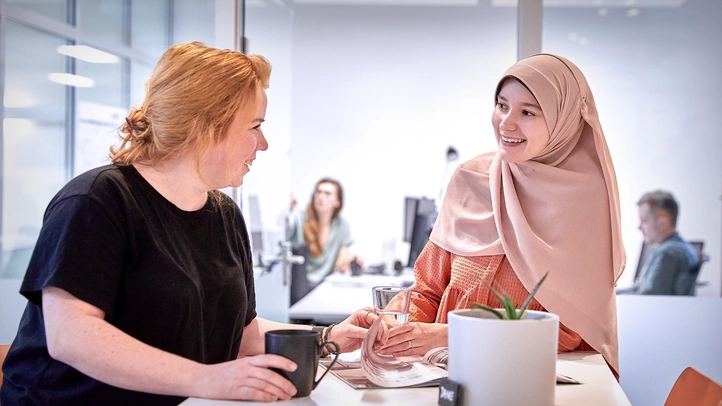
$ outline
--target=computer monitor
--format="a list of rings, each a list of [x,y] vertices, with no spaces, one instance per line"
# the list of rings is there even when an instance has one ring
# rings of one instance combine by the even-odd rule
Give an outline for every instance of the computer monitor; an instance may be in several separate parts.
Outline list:
[[[428,240],[432,230],[437,215],[436,206],[434,200],[424,197],[419,198],[413,197],[406,197],[405,202],[404,225],[404,241],[409,242],[410,246],[407,266],[412,267]]]
[[[637,265],[635,272],[634,279],[635,283],[641,276],[642,270],[651,252],[650,245],[643,241],[642,244],[639,255]]]

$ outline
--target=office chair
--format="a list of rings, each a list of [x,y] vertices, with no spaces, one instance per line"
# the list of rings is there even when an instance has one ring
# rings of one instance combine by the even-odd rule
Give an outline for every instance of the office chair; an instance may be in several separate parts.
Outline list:
[[[687,367],[682,372],[674,384],[663,406],[718,406],[722,405],[722,386],[708,377],[691,367]]]
[[[695,249],[697,253],[699,261],[697,266],[690,270],[687,276],[690,280],[689,295],[696,295],[696,287],[708,285],[706,281],[698,281],[699,276],[702,265],[709,260],[709,256],[703,251],[704,247],[704,241],[700,240],[691,240],[687,242],[689,242]]]
[[[312,290],[307,278],[307,272],[305,260],[303,264],[292,264],[291,269],[290,301],[290,306],[297,302]],[[309,250],[307,245],[302,243],[294,243],[291,248],[292,254],[302,256],[307,259],[309,256]]]

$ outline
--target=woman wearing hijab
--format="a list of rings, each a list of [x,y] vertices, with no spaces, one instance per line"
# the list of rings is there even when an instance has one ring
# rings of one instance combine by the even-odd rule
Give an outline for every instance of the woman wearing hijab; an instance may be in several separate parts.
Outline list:
[[[625,255],[620,230],[619,200],[615,173],[590,89],[582,72],[564,57],[540,53],[522,60],[507,70],[497,85],[492,122],[499,148],[498,152],[482,154],[460,165],[451,179],[430,239],[415,264],[415,277],[409,323],[395,327],[381,352],[402,355],[421,355],[432,348],[448,345],[447,311],[465,308],[470,301],[500,308],[500,303],[486,286],[501,286],[519,306],[543,275],[549,273],[528,308],[554,313],[560,316],[559,352],[593,350],[602,354],[618,377],[618,355],[615,284],[624,269]]]

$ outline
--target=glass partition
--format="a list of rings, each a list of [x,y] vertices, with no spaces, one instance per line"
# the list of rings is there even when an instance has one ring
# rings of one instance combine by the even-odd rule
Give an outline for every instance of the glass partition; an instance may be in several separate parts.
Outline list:
[[[2,29],[0,63],[4,107],[0,112],[2,119],[1,230],[0,278],[22,278],[41,225],[44,211],[52,196],[72,177],[87,169],[108,162],[108,148],[118,141],[117,130],[130,107],[139,105],[145,94],[144,84],[159,57],[173,43],[196,39],[212,44],[219,38],[232,36],[232,32],[214,29],[215,18],[224,12],[215,7],[234,9],[232,0],[170,2],[166,0],[120,0],[116,1],[70,0],[38,1],[0,0],[0,25]],[[85,46],[78,55],[76,45]]]
[[[59,46],[66,44],[66,39],[9,21],[5,28],[5,47],[4,104],[2,158],[3,165],[2,192],[2,276],[8,278],[22,278],[39,231],[45,207],[53,195],[67,180],[66,130],[68,109],[67,100],[69,94],[66,86],[52,81],[50,74],[66,73],[66,57],[56,51]]]
[[[699,280],[706,284],[697,288],[697,294],[719,296],[722,223],[719,198],[722,194],[722,138],[715,130],[718,119],[713,112],[721,110],[722,82],[717,68],[722,64],[722,49],[718,45],[722,32],[722,2],[699,0],[677,0],[673,1],[650,1],[643,4],[613,7],[544,7],[542,51],[561,54],[578,64],[585,74],[594,93],[602,123],[618,176],[622,214],[624,239],[627,250],[627,270],[620,281],[621,286],[632,283],[642,243],[636,202],[645,192],[657,189],[669,190],[674,194],[680,206],[678,230],[685,239],[705,240],[705,250],[712,259],[703,266]]]

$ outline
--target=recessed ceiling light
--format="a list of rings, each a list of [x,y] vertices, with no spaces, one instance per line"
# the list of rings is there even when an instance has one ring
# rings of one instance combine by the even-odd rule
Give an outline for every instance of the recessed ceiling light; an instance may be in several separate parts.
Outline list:
[[[86,45],[62,45],[57,48],[58,53],[88,62],[93,63],[118,63],[119,59],[117,56]]]
[[[631,8],[626,11],[626,15],[629,17],[634,17],[640,14],[640,10],[637,8]]]
[[[65,85],[77,87],[94,87],[94,81],[93,79],[82,76],[65,73],[48,73],[48,79],[53,82]]]

